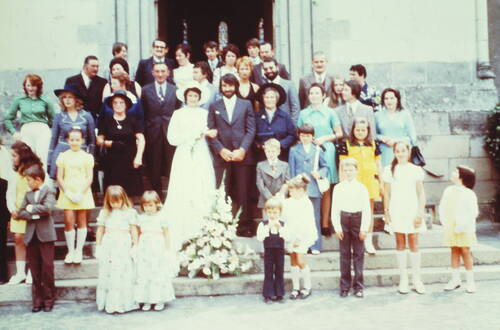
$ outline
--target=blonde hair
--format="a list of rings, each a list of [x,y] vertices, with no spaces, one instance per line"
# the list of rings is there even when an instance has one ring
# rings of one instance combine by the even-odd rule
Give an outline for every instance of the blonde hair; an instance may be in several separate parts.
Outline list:
[[[280,199],[275,197],[270,197],[265,203],[264,208],[265,210],[273,208],[278,208],[280,211],[281,213],[283,206],[283,205]]]
[[[236,69],[239,70],[241,66],[248,66],[250,70],[251,73],[253,69],[253,63],[249,56],[244,56],[239,58],[238,58],[235,65]]]
[[[278,148],[276,149],[281,150],[281,146],[280,142],[276,139],[275,138],[271,138],[271,139],[266,140],[263,147],[265,148],[263,149],[270,148]]]
[[[162,207],[162,203],[159,196],[156,191],[150,190],[148,190],[143,193],[143,194],[140,201],[141,209],[143,212],[144,210],[144,204],[151,202],[153,202],[155,203],[157,207],[157,211]]]
[[[293,188],[298,189],[303,188],[301,189],[306,189],[307,186],[310,182],[311,181],[309,177],[305,172],[294,177],[287,182],[288,188]]]
[[[104,198],[103,207],[105,213],[104,214],[107,218],[112,211],[111,202],[120,201],[122,202],[122,209],[128,209],[133,207],[132,203],[129,198],[125,190],[121,186],[115,185],[110,185],[106,190]]]
[[[345,158],[341,160],[340,161],[339,168],[342,170],[344,167],[349,166],[353,166],[357,171],[358,167],[358,162],[356,159],[348,157],[349,158]]]
[[[64,104],[63,99],[64,96],[68,94],[72,96],[75,100],[75,109],[78,111],[82,109],[83,109],[84,105],[83,100],[82,100],[74,95],[73,93],[68,91],[69,92],[63,92],[59,95],[58,100],[59,98],[59,103],[60,107],[63,111],[67,111],[67,109]]]

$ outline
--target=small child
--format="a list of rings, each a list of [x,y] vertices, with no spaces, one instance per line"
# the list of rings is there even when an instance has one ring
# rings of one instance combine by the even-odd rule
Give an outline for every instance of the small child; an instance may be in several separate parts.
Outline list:
[[[399,293],[404,294],[409,292],[407,268],[406,239],[408,242],[413,275],[412,278],[415,291],[420,294],[425,293],[425,289],[420,276],[421,254],[418,248],[418,240],[419,232],[426,229],[424,219],[426,200],[423,184],[424,174],[422,168],[409,162],[410,156],[410,145],[402,141],[397,141],[393,147],[395,157],[391,165],[386,167],[383,175],[385,196],[384,201],[385,220],[391,227],[395,234],[398,265],[400,270],[400,274]]]
[[[455,184],[445,189],[439,207],[440,220],[444,223],[444,245],[449,246],[451,250],[452,277],[445,287],[445,291],[451,291],[457,289],[461,286],[461,282],[459,270],[460,264],[460,258],[462,258],[466,271],[467,286],[465,290],[469,293],[473,293],[476,291],[473,274],[473,260],[471,255],[470,248],[476,243],[475,224],[478,213],[478,203],[476,195],[473,190],[476,178],[474,170],[461,164],[451,173],[451,181]]]
[[[356,178],[358,170],[358,163],[356,159],[352,158],[345,158],[340,161],[340,170],[342,174],[342,181],[334,187],[332,201],[332,221],[335,232],[340,241],[340,269],[341,273],[340,286],[340,297],[347,297],[351,287],[353,287],[355,296],[359,298],[363,298],[363,290],[364,286],[363,279],[364,251],[364,246],[363,242],[369,229],[371,221],[371,212],[369,195],[366,186],[359,182]],[[351,271],[351,263],[354,269],[354,280],[352,280]]]
[[[298,133],[300,142],[290,149],[289,160],[290,176],[294,177],[302,173],[306,173],[314,178],[307,187],[307,192],[314,209],[314,217],[316,221],[317,233],[317,239],[310,248],[313,255],[319,254],[322,246],[321,233],[321,206],[322,194],[318,186],[317,179],[328,177],[328,168],[324,157],[324,153],[319,146],[313,145],[314,133],[314,127],[308,124],[305,124],[298,128]]]
[[[133,260],[138,239],[137,220],[137,214],[125,191],[121,186],[111,185],[106,190],[103,208],[98,215],[97,222],[98,227],[96,235],[96,257],[99,263],[99,271],[96,298],[97,307],[99,311],[104,310],[108,313],[123,313],[137,308],[134,297],[133,287],[134,281],[134,269]]]
[[[263,289],[264,302],[269,303],[274,300],[279,302],[283,301],[283,297],[285,293],[284,284],[284,266],[285,240],[287,240],[287,233],[284,222],[281,219],[281,215],[283,206],[280,199],[274,197],[267,200],[265,204],[265,209],[268,219],[261,222],[258,227],[257,232],[257,239],[264,242],[264,269],[265,273]]]
[[[67,134],[67,139],[70,149],[64,152],[60,153],[56,161],[57,169],[57,180],[60,192],[56,207],[64,210],[65,235],[68,251],[64,261],[67,264],[75,263],[80,264],[83,258],[83,249],[87,235],[87,210],[93,209],[95,206],[91,188],[93,177],[94,160],[92,155],[82,150],[81,147],[84,142],[82,130],[78,127],[73,127]],[[75,221],[77,225],[77,229],[75,234]],[[76,237],[76,250],[75,247],[75,235]]]
[[[289,239],[289,243],[287,248],[290,253],[291,261],[291,275],[293,287],[290,297],[293,301],[298,298],[305,299],[311,295],[312,290],[310,268],[306,263],[305,256],[309,248],[318,238],[316,223],[313,206],[307,195],[307,186],[310,180],[305,173],[292,178],[287,184],[290,195],[290,197],[284,201],[283,212],[283,218],[287,227]],[[301,276],[303,280],[303,285],[301,291],[300,280]]]
[[[54,279],[54,242],[57,239],[54,224],[51,215],[51,210],[55,203],[55,196],[52,190],[48,187],[44,186],[45,174],[41,166],[35,165],[25,169],[24,174],[27,179],[30,191],[27,192],[20,208],[17,213],[17,219],[22,219],[27,221],[26,232],[24,236],[24,242],[27,246],[27,257],[33,280],[32,287],[32,312],[36,313],[42,310],[49,313],[53,307],[56,293]]]
[[[271,138],[264,143],[264,150],[267,160],[258,163],[256,168],[257,172],[256,184],[260,194],[259,196],[258,207],[263,209],[265,201],[277,195],[278,193],[284,196],[286,188],[285,184],[289,177],[288,163],[282,161],[278,159],[281,149],[280,143],[277,139]]]
[[[141,208],[145,213],[140,215],[138,219],[138,225],[140,232],[137,255],[137,281],[135,291],[135,297],[137,302],[143,304],[142,310],[146,311],[151,309],[151,305],[154,304],[154,310],[159,311],[164,309],[165,303],[174,300],[175,296],[172,282],[172,278],[176,276],[175,267],[173,263],[172,252],[172,248],[169,235],[169,230],[163,222],[159,212],[162,206],[159,196],[155,191],[145,191],[141,199]]]
[[[382,175],[381,154],[378,143],[372,137],[371,128],[367,119],[363,117],[359,117],[354,119],[350,138],[341,143],[339,150],[339,159],[354,158],[357,162],[357,180],[363,184],[368,189],[372,214],[374,209],[374,200],[380,197],[380,194],[383,189],[380,180]],[[369,230],[366,235],[364,242],[365,247],[367,252],[375,255],[376,251],[373,245],[372,233],[373,229],[373,217],[370,221]]]

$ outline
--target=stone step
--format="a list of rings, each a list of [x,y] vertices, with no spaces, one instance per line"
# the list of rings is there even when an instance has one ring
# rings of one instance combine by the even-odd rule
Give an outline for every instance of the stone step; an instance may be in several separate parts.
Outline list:
[[[84,260],[81,265],[65,265],[62,260],[55,261],[55,280],[86,279],[97,278],[98,274],[98,261],[92,258]],[[388,269],[397,268],[397,260],[395,250],[381,250],[375,255],[365,255],[364,266],[365,270]],[[326,252],[319,255],[307,255],[307,263],[313,272],[320,271],[339,271],[339,252]],[[449,248],[426,248],[422,250],[422,267],[448,267],[450,264],[450,252]],[[474,265],[500,265],[500,249],[484,245],[479,245],[472,250],[474,261]],[[264,264],[261,256],[257,255],[254,259],[254,266],[249,273],[254,274],[263,273],[264,269]],[[15,262],[9,262],[9,274],[13,274],[15,270]],[[285,258],[285,271],[289,271],[290,267],[290,260],[287,255]]]
[[[419,246],[422,248],[442,247],[443,229],[441,225],[433,225],[432,229],[421,234],[419,238]],[[375,232],[373,235],[373,243],[377,250],[395,249],[395,237],[385,232]],[[59,241],[55,242],[56,247],[55,252],[55,259],[58,260],[64,259],[67,252],[66,244],[64,238],[62,224],[58,224],[59,230],[58,237]],[[254,237],[252,238],[238,237],[234,241],[238,244],[245,244],[257,252],[263,252],[263,244]],[[339,251],[339,242],[335,235],[330,236],[332,237],[322,237],[323,247],[323,251]],[[87,241],[85,245],[84,252],[84,257],[93,257],[93,245],[96,243]],[[8,250],[9,260],[14,260],[14,245],[13,241],[8,241]]]
[[[232,295],[241,294],[258,294],[262,292],[263,274],[251,274],[239,276],[221,278],[217,281],[200,278],[190,279],[186,277],[175,278],[173,282],[177,297],[192,296]],[[97,279],[76,279],[72,280],[62,280],[56,281],[57,297],[62,300],[95,300],[95,294]],[[379,286],[394,286],[394,294],[396,295],[399,273],[398,269],[384,269],[380,270],[364,270],[364,281],[366,288],[366,294],[369,294],[370,287]],[[0,302],[31,301],[31,286],[24,284],[19,285],[2,285],[0,292]],[[339,288],[339,271],[319,271],[312,273],[312,282],[313,290],[334,290]],[[450,269],[443,267],[422,268],[421,275],[422,281],[426,284],[446,283],[450,278]],[[477,289],[481,291],[481,281],[490,280],[498,280],[500,276],[500,265],[484,265],[474,267],[474,275],[477,282]],[[287,292],[291,291],[291,281],[289,273],[285,273],[285,283]],[[465,279],[464,271],[462,271],[461,278]],[[426,294],[432,294],[429,290]]]

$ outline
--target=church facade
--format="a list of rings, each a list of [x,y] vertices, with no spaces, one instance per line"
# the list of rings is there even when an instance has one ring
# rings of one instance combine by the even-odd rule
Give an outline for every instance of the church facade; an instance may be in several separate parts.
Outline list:
[[[126,42],[129,48],[129,62],[133,71],[140,58],[150,57],[151,42],[157,36],[167,40],[172,50],[179,43],[185,41],[193,45],[195,57],[202,58],[202,42],[210,39],[238,44],[243,54],[245,41],[252,37],[273,42],[278,60],[288,67],[295,83],[311,70],[311,54],[316,51],[325,51],[329,60],[329,72],[348,78],[349,65],[361,63],[367,66],[367,82],[380,91],[387,87],[401,89],[404,106],[413,111],[420,145],[431,170],[444,176],[438,179],[426,177],[428,199],[435,203],[448,183],[450,170],[458,164],[467,164],[477,169],[478,177],[477,193],[481,203],[491,202],[498,179],[482,146],[487,113],[498,103],[498,91],[495,85],[495,60],[490,60],[490,53],[497,53],[498,35],[488,22],[488,14],[494,10],[495,2],[484,0],[420,0],[351,0],[259,0],[247,1],[225,0],[82,0],[60,1],[53,0],[31,1],[6,0],[0,3],[0,24],[7,33],[0,40],[1,49],[5,50],[0,63],[0,119],[14,97],[22,92],[22,80],[27,73],[37,73],[45,80],[45,92],[50,95],[53,89],[61,87],[65,78],[78,72],[86,55],[94,54],[100,58],[102,73],[111,58],[111,45],[117,41]],[[2,137],[7,143],[10,139],[2,128]]]

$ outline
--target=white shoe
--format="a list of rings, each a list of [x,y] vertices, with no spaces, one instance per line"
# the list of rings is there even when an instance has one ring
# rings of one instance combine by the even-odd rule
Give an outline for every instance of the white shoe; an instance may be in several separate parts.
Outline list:
[[[32,275],[30,270],[28,270],[28,271],[25,282],[27,284],[32,284],[33,282]]]
[[[161,303],[163,304],[157,304],[154,306],[154,310],[156,311],[160,311],[164,309],[165,308],[165,304]]]
[[[320,251],[318,250],[311,250],[311,254],[314,255],[319,255],[320,253]]]
[[[400,280],[398,289],[399,293],[403,294],[407,294],[409,291],[408,275],[400,275]]]
[[[75,251],[73,257],[73,263],[78,264],[80,264],[82,262],[83,258],[83,256],[81,252]]]
[[[67,264],[72,264],[74,261],[74,254],[72,253],[67,253],[66,258],[65,256],[64,263]]]
[[[22,273],[16,273],[15,275],[11,277],[8,283],[10,285],[15,285],[19,284],[23,282],[25,282],[26,278],[26,274]]]
[[[421,280],[418,280],[414,281],[414,287],[415,291],[419,294],[425,294],[426,290],[425,291],[425,287]]]
[[[466,292],[469,293],[475,293],[476,291],[476,289],[475,282],[468,282],[466,285]]]
[[[457,289],[460,288],[461,284],[462,283],[453,279],[449,281],[444,288],[445,291],[452,291]]]
[[[365,251],[369,254],[376,254],[376,250],[372,243],[373,242],[367,243],[366,242],[368,241],[365,241]]]
[[[148,311],[151,310],[151,304],[146,304],[146,303],[142,306],[142,310],[144,311]]]

